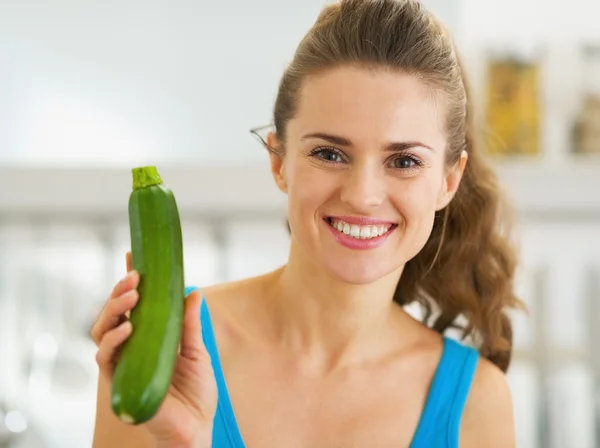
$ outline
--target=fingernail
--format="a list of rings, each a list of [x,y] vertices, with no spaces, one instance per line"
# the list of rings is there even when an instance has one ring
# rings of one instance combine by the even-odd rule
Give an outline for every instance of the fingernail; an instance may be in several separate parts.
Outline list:
[[[127,332],[131,330],[132,330],[132,325],[130,321],[128,320],[127,320],[120,324],[119,329],[120,331]]]

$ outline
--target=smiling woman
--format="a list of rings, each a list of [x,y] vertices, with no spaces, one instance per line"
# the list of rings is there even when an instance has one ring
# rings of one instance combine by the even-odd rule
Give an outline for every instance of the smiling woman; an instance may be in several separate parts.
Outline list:
[[[504,374],[510,362],[512,339],[508,310],[521,305],[513,293],[514,255],[509,243],[500,190],[471,134],[472,114],[464,76],[448,32],[415,0],[343,0],[326,7],[300,45],[282,79],[274,109],[274,128],[265,139],[275,184],[287,195],[291,243],[287,264],[272,272],[233,283],[211,286],[189,293],[181,350],[171,390],[159,412],[146,424],[133,430],[111,416],[107,397],[117,349],[132,329],[116,326],[120,315],[135,305],[136,272],[132,272],[116,287],[92,333],[99,346],[100,381],[95,447],[126,445],[236,448],[251,447],[409,446],[413,448],[514,447],[514,435],[510,394]],[[464,331],[476,348],[452,339],[443,333],[460,318],[467,322]],[[429,310],[424,322],[416,321],[403,307],[415,301]]]

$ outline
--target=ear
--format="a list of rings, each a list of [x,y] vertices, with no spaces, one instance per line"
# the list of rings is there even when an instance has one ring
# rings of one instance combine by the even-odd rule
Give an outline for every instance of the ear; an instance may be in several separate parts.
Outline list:
[[[463,176],[464,170],[468,161],[468,156],[467,152],[463,150],[458,161],[456,163],[451,169],[446,172],[438,198],[436,209],[436,211],[442,210],[444,208],[450,203],[457,191]]]
[[[271,132],[267,135],[266,142],[269,148],[273,148],[269,151],[269,155],[271,167],[271,171],[277,186],[282,192],[287,193],[287,184],[284,173],[284,162],[283,153],[280,151],[281,145],[275,133]]]

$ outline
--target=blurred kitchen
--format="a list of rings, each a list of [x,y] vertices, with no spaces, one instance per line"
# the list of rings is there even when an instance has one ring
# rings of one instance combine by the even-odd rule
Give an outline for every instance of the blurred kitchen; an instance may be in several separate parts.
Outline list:
[[[288,246],[284,196],[276,189],[269,172],[266,152],[248,130],[269,123],[279,79],[300,38],[315,20],[324,0],[283,0],[173,1],[5,0],[0,3],[0,448],[90,448],[93,427],[97,371],[89,330],[115,282],[123,275],[129,242],[127,208],[132,166],[155,164],[177,196],[183,221],[187,284],[204,285],[265,272],[285,262]],[[600,29],[598,0],[502,0],[425,0],[451,29],[471,75],[480,128],[516,209],[522,257],[518,287],[529,308],[529,315],[516,315],[516,353],[508,376],[513,389],[519,448],[600,448],[600,346],[600,272]]]

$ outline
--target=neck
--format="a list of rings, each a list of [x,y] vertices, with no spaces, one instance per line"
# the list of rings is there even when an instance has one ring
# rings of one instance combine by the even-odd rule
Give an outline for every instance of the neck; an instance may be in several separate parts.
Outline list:
[[[400,274],[396,271],[372,284],[362,285],[352,285],[335,278],[298,253],[293,247],[288,264],[279,270],[275,275],[271,295],[274,315],[276,337],[283,344],[286,351],[301,359],[303,364],[319,370],[331,370],[340,365],[359,362],[378,355],[390,349],[391,335],[398,326],[393,324],[403,312],[394,304],[392,299]]]

